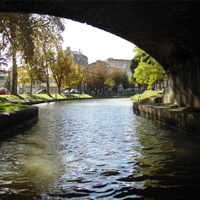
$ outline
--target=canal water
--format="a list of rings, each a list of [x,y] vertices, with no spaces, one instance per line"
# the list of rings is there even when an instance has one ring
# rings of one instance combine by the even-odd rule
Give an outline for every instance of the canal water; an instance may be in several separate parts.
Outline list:
[[[20,199],[18,200],[28,199],[127,199],[164,200],[184,199],[191,200],[200,199],[200,139],[191,134],[169,126],[154,120],[148,119],[134,113],[132,107],[132,101],[128,99],[111,99],[97,100],[94,99],[90,100],[82,100],[61,102],[38,105],[39,109],[39,118],[23,125],[12,130],[12,136],[0,141],[0,199]]]

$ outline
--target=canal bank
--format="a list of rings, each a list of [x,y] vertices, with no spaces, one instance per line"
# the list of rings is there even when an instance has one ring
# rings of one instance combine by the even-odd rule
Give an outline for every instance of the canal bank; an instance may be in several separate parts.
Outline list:
[[[0,132],[14,127],[14,126],[22,124],[26,122],[27,121],[34,119],[38,117],[38,107],[32,105],[45,103],[49,103],[63,101],[85,100],[100,99],[120,98],[130,98],[128,97],[100,97],[102,98],[96,97],[92,97],[94,98],[69,98],[55,99],[51,100],[47,99],[40,101],[34,101],[24,102],[16,101],[12,101],[12,103],[15,103],[25,105],[29,105],[29,107],[7,112],[0,112]],[[1,137],[1,132],[0,135]]]
[[[147,117],[153,118],[161,121],[162,122],[169,124],[195,134],[200,134],[200,108],[185,108],[187,107],[175,108],[171,109],[163,106],[155,106],[151,105],[141,104],[137,102],[133,102],[133,108],[134,112],[139,113],[144,116]]]
[[[13,127],[17,125],[25,123],[25,122],[33,119],[38,117],[38,107],[34,106],[29,106],[29,107],[7,112],[0,113],[0,129],[1,131],[12,128]],[[1,137],[1,132],[0,135]]]
[[[34,101],[26,102],[22,102],[19,104],[26,105],[32,105],[44,103],[48,103],[55,102],[64,101],[79,100],[84,100],[99,99],[103,99],[118,98],[131,98],[129,97],[124,97],[118,96],[120,97],[101,97],[85,98],[67,98],[57,99],[53,99],[51,100],[47,99],[40,101]],[[20,102],[15,102],[18,103]]]

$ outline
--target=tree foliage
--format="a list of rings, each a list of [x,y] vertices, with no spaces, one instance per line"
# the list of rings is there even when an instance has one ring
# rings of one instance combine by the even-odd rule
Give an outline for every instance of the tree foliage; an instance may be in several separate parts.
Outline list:
[[[26,56],[27,60],[30,60],[33,54],[34,46],[32,39],[33,33],[33,26],[31,18],[31,14],[13,13],[0,13],[0,29],[1,43],[0,47],[2,51],[9,48],[9,52],[12,57],[13,64],[12,75],[12,89],[11,94],[17,94],[17,61],[16,56],[18,51],[19,51],[23,52],[24,56]],[[7,51],[6,58],[8,58],[8,53]],[[5,59],[2,64],[5,63]]]
[[[45,78],[47,87],[47,94],[49,94],[50,93],[49,88],[49,76],[50,72],[49,71],[51,67],[53,70],[53,65],[56,65],[55,64],[57,49],[60,49],[61,47],[62,38],[61,34],[64,30],[64,26],[63,21],[62,19],[57,17],[45,15],[35,15],[33,16],[34,20],[36,29],[34,30],[36,34],[34,38],[35,45],[36,51],[35,49],[36,58],[35,56],[35,61],[37,64],[38,70],[40,73],[41,71],[40,76]]]
[[[122,84],[124,89],[127,89],[129,86],[129,78],[125,71],[122,72],[124,77],[123,84]]]
[[[0,57],[0,65],[6,65],[6,60],[11,54],[13,62],[12,76],[13,74],[12,81],[13,81],[11,94],[17,94],[17,58],[18,52],[20,52],[21,60],[24,60],[23,67],[19,70],[21,73],[20,81],[28,84],[32,81],[31,74],[35,69],[38,73],[34,75],[34,79],[36,78],[44,79],[45,76],[48,83],[49,76],[49,68],[52,63],[55,59],[54,57],[56,48],[61,45],[62,38],[61,34],[64,30],[64,24],[62,19],[57,17],[45,15],[30,14],[12,13],[0,13],[0,34],[1,40],[0,48],[1,52]],[[6,54],[3,61],[2,57],[2,52],[7,50]],[[27,79],[31,79],[30,81]]]
[[[132,77],[134,76],[130,76],[128,82],[129,80],[129,86],[130,88],[134,88],[135,86],[135,82],[136,82],[134,78]]]
[[[2,86],[8,90],[9,91],[10,91],[10,87],[9,89],[10,83],[9,85],[10,81],[9,83],[10,79],[9,80],[10,76],[9,78],[10,74],[8,74],[4,77],[4,81],[2,85]]]
[[[52,77],[55,83],[57,84],[58,88],[58,92],[60,95],[60,90],[62,87],[63,89],[66,84],[66,77],[70,72],[71,74],[72,64],[72,59],[69,53],[70,52],[63,52],[62,48],[58,49],[56,62],[51,65],[50,68],[50,69],[52,73]]]
[[[97,90],[97,89],[101,87],[103,93],[104,93],[104,89],[106,85],[108,85],[109,82],[107,81],[109,72],[109,69],[107,63],[106,63],[102,61],[97,61],[95,64],[91,65],[89,69],[90,69],[89,72],[91,74],[86,76],[90,78],[90,84],[96,88],[96,92]]]
[[[111,76],[114,81],[115,85],[114,84],[114,88],[117,94],[117,92],[118,87],[121,83],[122,85],[124,81],[124,76],[122,71],[116,69],[112,69],[110,73],[111,73]]]
[[[136,60],[133,62],[138,63],[136,68],[134,68],[134,78],[136,78],[136,81],[141,84],[148,84],[148,89],[150,89],[155,81],[162,79],[162,71],[163,67],[153,58],[148,54],[142,50],[138,47],[135,47],[134,50],[136,53],[136,55],[133,60]]]

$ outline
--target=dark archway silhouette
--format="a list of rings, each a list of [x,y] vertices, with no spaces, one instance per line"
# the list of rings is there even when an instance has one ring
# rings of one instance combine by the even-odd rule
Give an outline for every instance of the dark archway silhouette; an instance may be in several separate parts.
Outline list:
[[[185,106],[200,107],[200,71],[199,66],[200,62],[199,58],[200,46],[200,14],[199,10],[200,2],[196,1],[193,2],[189,1],[75,1],[53,0],[47,0],[43,1],[39,0],[17,1],[4,0],[0,2],[0,6],[1,12],[24,12],[44,14],[48,14],[68,18],[77,21],[89,24],[117,35],[135,44],[144,50],[157,60],[164,67],[165,71],[164,79],[165,91],[164,98],[165,102],[172,102],[176,103],[180,106]]]

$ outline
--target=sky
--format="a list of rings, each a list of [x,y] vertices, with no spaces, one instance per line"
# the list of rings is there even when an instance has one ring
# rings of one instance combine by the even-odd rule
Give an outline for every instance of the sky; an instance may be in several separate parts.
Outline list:
[[[93,27],[89,25],[77,22],[71,20],[65,19],[65,30],[63,34],[62,35],[64,40],[63,47],[64,51],[68,45],[70,47],[72,51],[79,51],[79,48],[83,53],[84,55],[88,57],[88,62],[89,64],[98,60],[103,60],[103,61],[110,57],[114,59],[124,59],[131,60],[134,56],[133,50],[134,46],[134,44],[128,41],[110,33],[100,29]]]

